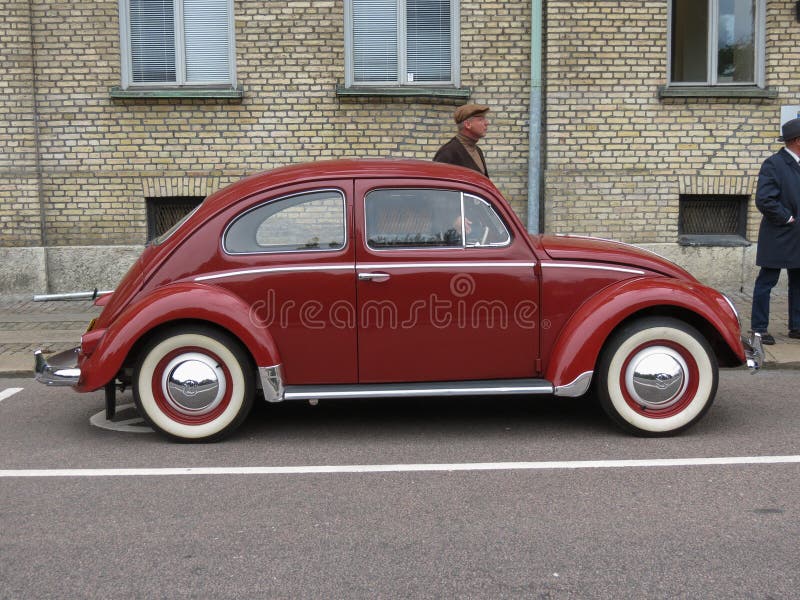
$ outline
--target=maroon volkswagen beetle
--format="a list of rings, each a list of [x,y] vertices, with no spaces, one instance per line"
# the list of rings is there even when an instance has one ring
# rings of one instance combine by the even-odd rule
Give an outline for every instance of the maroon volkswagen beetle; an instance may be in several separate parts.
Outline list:
[[[730,301],[671,262],[630,245],[582,237],[529,234],[496,188],[483,176],[459,167],[426,161],[327,161],[256,174],[215,193],[167,233],[150,244],[113,293],[98,300],[105,307],[75,350],[45,359],[37,354],[37,379],[49,385],[68,385],[83,393],[105,388],[109,411],[113,411],[115,387],[131,385],[137,409],[155,429],[176,440],[209,441],[228,435],[244,420],[257,397],[272,402],[336,398],[495,395],[499,394],[581,396],[593,388],[611,419],[630,432],[642,435],[674,434],[697,422],[711,406],[717,387],[719,366],[759,365],[758,349],[741,340],[738,317]]]

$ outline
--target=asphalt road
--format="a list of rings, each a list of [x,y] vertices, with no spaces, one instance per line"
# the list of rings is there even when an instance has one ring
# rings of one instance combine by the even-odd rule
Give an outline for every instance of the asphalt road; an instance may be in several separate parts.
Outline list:
[[[0,379],[0,598],[796,598],[800,596],[800,371],[769,371],[758,374],[723,372],[716,404],[700,424],[676,439],[640,439],[618,432],[592,402],[551,398],[325,402],[260,406],[235,436],[219,444],[193,445],[170,443],[151,433],[104,430],[89,423],[103,408],[102,393],[79,395],[68,389],[47,389],[29,380]],[[316,473],[262,471],[231,473],[233,467],[333,466],[394,465],[397,471]],[[737,457],[733,464],[598,463],[603,460],[710,458]],[[408,471],[404,465],[455,465],[464,470]],[[167,474],[162,468],[214,468],[207,474]],[[790,457],[783,463],[746,464],[752,457]],[[129,421],[134,415],[126,408],[116,421]],[[54,469],[84,469],[69,477]],[[480,471],[467,465],[490,462]]]

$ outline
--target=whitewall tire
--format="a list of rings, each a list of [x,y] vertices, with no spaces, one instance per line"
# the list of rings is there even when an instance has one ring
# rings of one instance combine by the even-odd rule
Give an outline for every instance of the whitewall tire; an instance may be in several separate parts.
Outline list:
[[[708,342],[695,328],[677,319],[666,317],[652,317],[638,320],[624,326],[612,335],[602,353],[598,370],[598,395],[604,409],[611,419],[627,431],[644,436],[672,435],[686,429],[699,420],[712,405],[718,385],[718,364]]]
[[[215,441],[229,434],[241,424],[252,407],[255,390],[254,376],[247,353],[234,337],[210,327],[198,325],[163,332],[148,342],[141,353],[133,376],[133,395],[138,410],[154,428],[171,438],[183,441]]]

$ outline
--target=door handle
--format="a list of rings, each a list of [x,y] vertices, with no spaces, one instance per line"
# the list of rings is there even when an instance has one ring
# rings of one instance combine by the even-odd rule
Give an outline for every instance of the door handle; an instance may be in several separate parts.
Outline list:
[[[382,282],[387,281],[390,277],[389,273],[373,272],[363,272],[358,274],[358,281],[367,281]]]

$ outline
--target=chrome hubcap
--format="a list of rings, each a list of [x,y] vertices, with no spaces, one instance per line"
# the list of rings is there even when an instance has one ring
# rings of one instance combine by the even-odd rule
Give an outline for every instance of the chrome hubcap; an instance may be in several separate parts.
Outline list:
[[[657,409],[664,409],[670,407],[678,401],[688,386],[688,368],[686,363],[678,352],[670,348],[657,346],[643,349],[631,358],[625,373],[626,387],[632,398],[644,408]]]
[[[193,415],[199,415],[210,412],[219,405],[225,395],[226,387],[223,370],[217,362],[208,356],[195,352],[191,352],[174,357],[165,368],[162,381],[162,390],[165,397],[171,406],[181,413]]]

